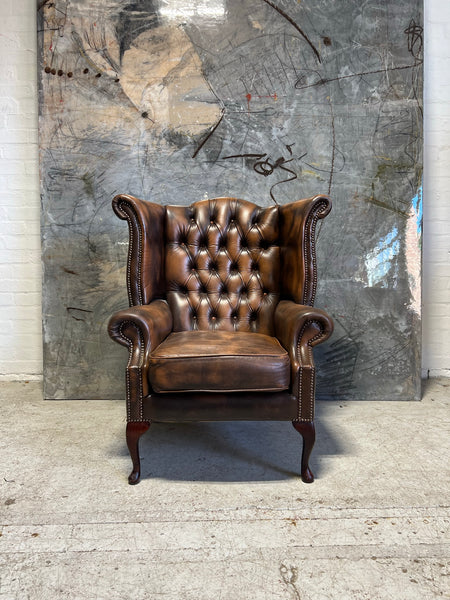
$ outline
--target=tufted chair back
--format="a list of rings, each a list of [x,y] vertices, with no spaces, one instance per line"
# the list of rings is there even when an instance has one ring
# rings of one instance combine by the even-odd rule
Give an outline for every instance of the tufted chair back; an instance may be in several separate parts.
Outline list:
[[[229,198],[200,201],[188,207],[176,206],[167,206],[165,220],[165,273],[167,285],[167,298],[174,320],[173,331],[208,330],[235,331],[249,331],[273,336],[273,314],[279,299],[279,282],[280,260],[278,207],[261,208],[250,202]]]

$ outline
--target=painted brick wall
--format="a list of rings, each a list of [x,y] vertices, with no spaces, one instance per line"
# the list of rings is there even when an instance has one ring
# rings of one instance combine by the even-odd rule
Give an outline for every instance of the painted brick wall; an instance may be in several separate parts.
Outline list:
[[[424,375],[450,375],[450,201],[449,197],[450,185],[450,3],[446,0],[425,0],[425,71],[424,112],[425,134],[424,187],[424,232],[423,255],[423,356],[422,363]]]
[[[36,49],[36,0],[1,0],[0,7],[0,332],[0,378],[42,378],[42,368],[40,232],[39,228],[40,208],[38,166]]]
[[[39,192],[37,136],[36,25],[36,0],[1,0],[0,15],[0,329],[0,379],[27,378],[40,378],[42,374],[41,295],[41,278],[39,224]],[[424,267],[423,304],[423,370],[425,375],[450,375],[450,203],[448,195],[450,188],[450,2],[446,0],[426,0],[425,19],[426,52],[425,69],[425,166],[424,189]]]

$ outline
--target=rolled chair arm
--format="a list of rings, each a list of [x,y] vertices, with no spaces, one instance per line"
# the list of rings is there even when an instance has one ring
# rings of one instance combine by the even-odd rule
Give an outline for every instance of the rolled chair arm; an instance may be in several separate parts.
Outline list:
[[[292,301],[288,301],[284,300],[279,302],[275,311],[275,330],[276,336],[292,358],[298,360],[303,364],[307,363],[312,355],[310,349],[316,345],[323,342],[330,337],[333,331],[333,322],[330,316],[323,310],[309,306],[299,305]]]
[[[110,318],[108,326],[108,333],[113,340],[129,348],[131,342],[146,354],[142,358],[147,359],[150,352],[162,342],[172,330],[172,314],[166,301],[162,300],[155,300],[151,304],[134,306],[118,311]],[[140,335],[138,339],[137,335],[137,331]]]
[[[312,348],[329,338],[333,331],[333,322],[330,316],[322,310],[310,306],[300,305],[292,301],[282,300],[277,306],[274,317],[276,337],[288,352],[291,363],[291,383],[292,393],[296,394],[298,399],[298,421],[312,421],[314,414],[315,369]]]
[[[116,312],[111,318],[108,325],[108,333],[113,340],[129,349],[129,358],[127,366],[127,415],[128,421],[142,421],[142,399],[150,393],[147,374],[150,352],[163,341],[172,330],[173,324],[172,314],[166,301],[156,300],[148,305],[138,305]]]

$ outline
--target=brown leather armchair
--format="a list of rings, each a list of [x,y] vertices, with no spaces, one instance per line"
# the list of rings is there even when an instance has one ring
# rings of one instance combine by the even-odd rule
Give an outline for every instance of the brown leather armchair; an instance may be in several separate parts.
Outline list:
[[[112,200],[115,213],[129,224],[129,243],[127,282],[130,307],[113,315],[108,326],[110,337],[128,348],[129,357],[126,369],[127,443],[133,463],[129,484],[137,484],[140,478],[139,438],[153,422],[255,420],[290,420],[304,439],[300,476],[307,483],[314,481],[308,462],[315,439],[314,417],[315,371],[312,348],[332,335],[332,319],[323,311],[312,307],[316,290],[315,228],[317,221],[329,213],[332,204],[327,196],[317,196],[281,206],[260,207],[247,201],[230,198],[205,199],[188,206],[164,206],[120,194]]]

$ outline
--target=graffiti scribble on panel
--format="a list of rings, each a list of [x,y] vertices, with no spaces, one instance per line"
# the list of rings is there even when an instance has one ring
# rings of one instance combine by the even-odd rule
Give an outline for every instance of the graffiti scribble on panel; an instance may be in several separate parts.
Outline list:
[[[45,396],[49,398],[122,398],[123,354],[108,339],[105,328],[110,314],[127,304],[125,277],[127,229],[111,212],[111,198],[118,193],[127,193],[161,203],[188,204],[204,197],[236,196],[265,205],[280,204],[319,193],[331,194],[334,212],[317,230],[320,280],[317,302],[333,316],[337,328],[329,345],[317,351],[319,367],[318,397],[409,399],[418,397],[420,369],[420,298],[422,191],[422,0],[358,2],[265,0],[46,0],[38,2],[40,61],[40,139],[44,281]]]

